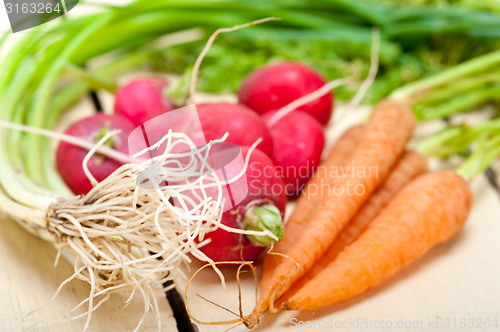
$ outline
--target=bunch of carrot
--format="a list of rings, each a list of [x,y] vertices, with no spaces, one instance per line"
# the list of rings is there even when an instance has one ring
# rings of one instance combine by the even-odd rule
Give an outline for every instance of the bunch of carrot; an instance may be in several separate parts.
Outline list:
[[[378,104],[367,124],[349,129],[339,140],[315,175],[311,178],[286,226],[284,237],[267,256],[264,262],[261,280],[261,296],[247,322],[249,328],[253,327],[262,313],[268,309],[273,313],[276,309],[299,310],[312,310],[351,298],[381,283],[403,267],[421,256],[435,246],[448,240],[459,231],[467,218],[471,205],[472,195],[467,181],[454,171],[427,173],[427,163],[425,157],[418,152],[406,150],[406,146],[412,135],[416,122],[410,108],[406,103],[390,98]],[[321,189],[338,188],[334,192],[322,193],[314,187],[319,185]],[[328,170],[341,168],[349,171],[336,172],[335,177]],[[363,191],[349,192],[349,188],[363,187]],[[357,172],[375,168],[377,172]]]

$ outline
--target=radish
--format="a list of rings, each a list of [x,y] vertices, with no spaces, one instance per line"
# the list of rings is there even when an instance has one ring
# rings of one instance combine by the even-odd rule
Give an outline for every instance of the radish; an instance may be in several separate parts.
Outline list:
[[[242,83],[238,92],[238,96],[239,102],[247,106],[261,115],[271,110],[278,109],[286,105],[299,98],[309,94],[325,85],[326,81],[321,75],[312,69],[300,63],[294,62],[281,62],[256,69],[247,76]],[[333,94],[329,93],[298,108],[298,110],[308,113],[319,121],[323,125],[327,124],[333,112]]]
[[[149,78],[137,79],[121,87],[117,90],[114,108],[116,114],[120,114],[128,119],[137,126],[152,118],[174,109],[174,106],[164,94],[164,90],[169,84],[165,79],[157,77],[151,77]]]
[[[223,213],[221,223],[230,227],[251,230],[263,230],[267,229],[274,233],[280,240],[283,235],[283,228],[282,219],[284,215],[287,200],[283,188],[283,182],[277,174],[272,160],[256,148],[251,154],[246,174],[246,184],[248,188],[247,196],[239,204]],[[229,261],[256,260],[263,250],[274,241],[269,237],[238,234],[219,228],[205,235],[205,239],[211,239],[209,243],[199,248],[202,252],[215,261]],[[248,147],[242,147],[242,153],[245,158],[248,152]]]
[[[245,106],[240,104],[220,103],[215,103],[211,104],[201,104],[197,105],[197,109],[202,128],[207,141],[221,138],[227,132],[229,135],[226,141],[242,146],[251,146],[258,138],[262,138],[262,142],[256,147],[269,156],[271,156],[272,150],[272,140],[269,131],[261,117]]]
[[[269,125],[270,132],[273,140],[273,151],[272,158],[285,184],[285,191],[288,196],[292,198],[296,197],[309,178],[313,173],[315,168],[319,165],[325,142],[323,128],[320,123],[311,116],[303,112],[293,111],[283,116],[279,121]],[[264,114],[264,121],[269,124],[274,115],[278,111],[272,111]]]
[[[127,141],[129,134],[133,131],[135,127],[133,123],[121,115],[108,115],[99,113],[74,123],[66,130],[66,134],[87,140],[96,143],[107,133],[112,130],[121,130],[121,132],[108,140],[105,144],[114,149],[124,153],[128,153]],[[56,155],[56,161],[58,170],[63,179],[70,189],[76,194],[85,194],[92,189],[92,185],[84,172],[82,165],[83,160],[89,151],[66,142],[61,142],[58,147]],[[97,181],[101,181],[123,164],[122,163],[97,154],[89,160],[88,165],[90,171]]]

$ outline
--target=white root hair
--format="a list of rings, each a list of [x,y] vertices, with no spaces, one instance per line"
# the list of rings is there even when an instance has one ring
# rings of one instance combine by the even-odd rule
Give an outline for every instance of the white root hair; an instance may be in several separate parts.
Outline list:
[[[92,285],[89,297],[73,308],[72,313],[87,302],[89,308],[86,312],[72,317],[72,319],[87,317],[84,331],[89,327],[91,314],[114,292],[130,291],[126,306],[138,291],[144,300],[144,312],[136,329],[140,328],[145,317],[152,308],[160,325],[158,306],[153,290],[165,282],[176,278],[180,264],[191,262],[191,256],[212,264],[212,260],[199,249],[206,234],[220,227],[231,232],[273,236],[271,232],[245,231],[221,225],[223,205],[222,185],[233,182],[245,174],[252,151],[259,142],[257,141],[248,152],[244,168],[235,178],[222,182],[210,168],[209,159],[211,144],[199,150],[187,134],[169,131],[158,143],[137,153],[134,157],[141,157],[162,146],[162,155],[137,163],[126,163],[105,179],[94,186],[86,195],[61,199],[50,207],[47,215],[49,232],[53,235],[56,248],[60,251],[70,252],[74,258],[74,274],[61,284],[54,297],[68,281],[78,278]],[[95,146],[84,160],[89,161],[92,154],[99,150]],[[152,187],[143,187],[139,182],[140,178],[146,181]],[[191,153],[176,154],[180,146]],[[221,280],[225,286],[223,274],[213,265]],[[108,135],[98,143],[103,144]],[[168,184],[173,178],[177,182]],[[221,143],[226,137],[216,141]],[[99,302],[93,301],[103,297]]]
[[[203,49],[197,58],[192,70],[191,77],[191,82],[189,92],[189,100],[191,104],[195,104],[195,99],[196,86],[198,75],[199,70],[202,61],[208,52],[216,38],[219,34],[224,33],[232,32],[238,30],[254,25],[264,23],[270,21],[278,20],[278,18],[272,17],[268,17],[232,27],[228,28],[220,28],[215,31],[210,37]]]

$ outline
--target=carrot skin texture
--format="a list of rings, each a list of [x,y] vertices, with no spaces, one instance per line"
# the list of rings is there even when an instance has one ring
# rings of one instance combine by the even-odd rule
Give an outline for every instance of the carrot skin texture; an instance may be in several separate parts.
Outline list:
[[[286,310],[313,310],[351,298],[370,289],[387,279],[403,267],[420,257],[437,245],[447,241],[459,232],[468,217],[472,202],[472,194],[468,183],[453,171],[443,171],[420,176],[404,188],[370,225],[366,231],[354,242],[339,254],[337,258],[320,273],[308,282],[282,306]]]
[[[306,283],[328,266],[338,255],[344,249],[359,237],[376,217],[390,202],[402,188],[415,178],[427,172],[428,168],[426,157],[415,151],[406,151],[383,184],[376,190],[370,198],[360,209],[338,236],[338,237],[307,273],[294,283],[290,289],[282,296],[276,305],[278,308],[302,287]]]
[[[309,180],[298,199],[294,210],[285,226],[285,237],[274,246],[274,250],[285,253],[289,247],[294,245],[296,238],[301,236],[309,221],[309,216],[314,207],[321,202],[322,198],[318,191],[314,195],[311,188],[317,188],[322,186],[329,187],[334,183],[335,177],[328,177],[328,174],[342,167],[348,163],[353,151],[359,142],[365,127],[364,125],[357,125],[347,130],[338,140],[329,153],[327,157]],[[263,270],[261,280],[261,288],[265,289],[267,284],[270,282],[273,270],[281,260],[271,255],[266,257],[263,266]]]
[[[355,214],[361,206],[388,175],[411,137],[416,124],[412,111],[407,104],[394,100],[386,99],[378,104],[373,112],[361,139],[352,156],[351,171],[340,174],[333,184],[339,188],[342,195],[331,194],[325,197],[310,216],[312,221],[293,245],[286,254],[290,259],[278,257],[281,261],[272,271],[271,282],[261,283],[262,293],[257,304],[249,318],[249,327],[253,327],[257,322],[259,317],[268,307],[273,296],[277,299],[286,292],[295,281],[301,277],[326,250],[343,228]],[[363,193],[348,195],[352,188],[363,187]],[[358,170],[363,170],[367,173],[362,177],[357,174]],[[376,174],[369,172],[374,167]]]
[[[329,188],[335,183],[335,177],[329,177],[328,174],[334,172],[348,163],[353,151],[361,138],[364,129],[364,125],[358,125],[349,129],[340,137],[338,141],[331,150],[324,162],[320,166],[309,180],[297,201],[296,206],[286,225],[285,231],[288,237],[285,241],[280,241],[274,246],[277,251],[284,250],[286,246],[295,244],[291,240],[303,233],[303,228],[307,226],[311,212],[321,202],[322,198],[319,191],[313,192],[314,188],[322,187]]]
[[[334,182],[336,177],[329,177],[328,174],[349,163],[352,154],[360,140],[365,127],[364,125],[357,125],[347,130],[339,139],[329,153],[327,157],[320,167],[310,179],[304,189],[302,194],[297,201],[295,210],[293,212],[289,222],[292,220],[298,220],[307,218],[317,203],[318,203],[323,199],[319,191],[312,191],[321,186],[330,187]]]

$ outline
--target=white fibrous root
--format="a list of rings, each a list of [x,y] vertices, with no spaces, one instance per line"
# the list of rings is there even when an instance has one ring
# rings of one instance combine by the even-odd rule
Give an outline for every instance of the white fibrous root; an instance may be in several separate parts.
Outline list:
[[[128,290],[133,295],[140,292],[145,300],[145,315],[151,306],[155,309],[154,287],[174,279],[179,273],[179,264],[191,262],[190,255],[206,262],[214,263],[199,250],[205,234],[220,227],[234,232],[273,236],[270,232],[257,232],[232,229],[221,224],[223,201],[222,188],[224,184],[210,168],[209,159],[211,143],[200,150],[186,134],[170,132],[158,142],[133,156],[133,160],[142,160],[142,162],[125,164],[95,186],[88,194],[60,201],[50,207],[48,214],[48,231],[54,235],[56,248],[71,252],[74,257],[74,275],[69,279],[78,278],[91,284],[91,295],[83,302],[88,302],[87,328],[92,311],[102,302],[93,303],[96,297],[105,297],[112,292]],[[237,177],[244,176],[251,152],[250,150],[244,168]],[[148,159],[152,152],[158,154],[158,148],[164,149],[161,155]]]

